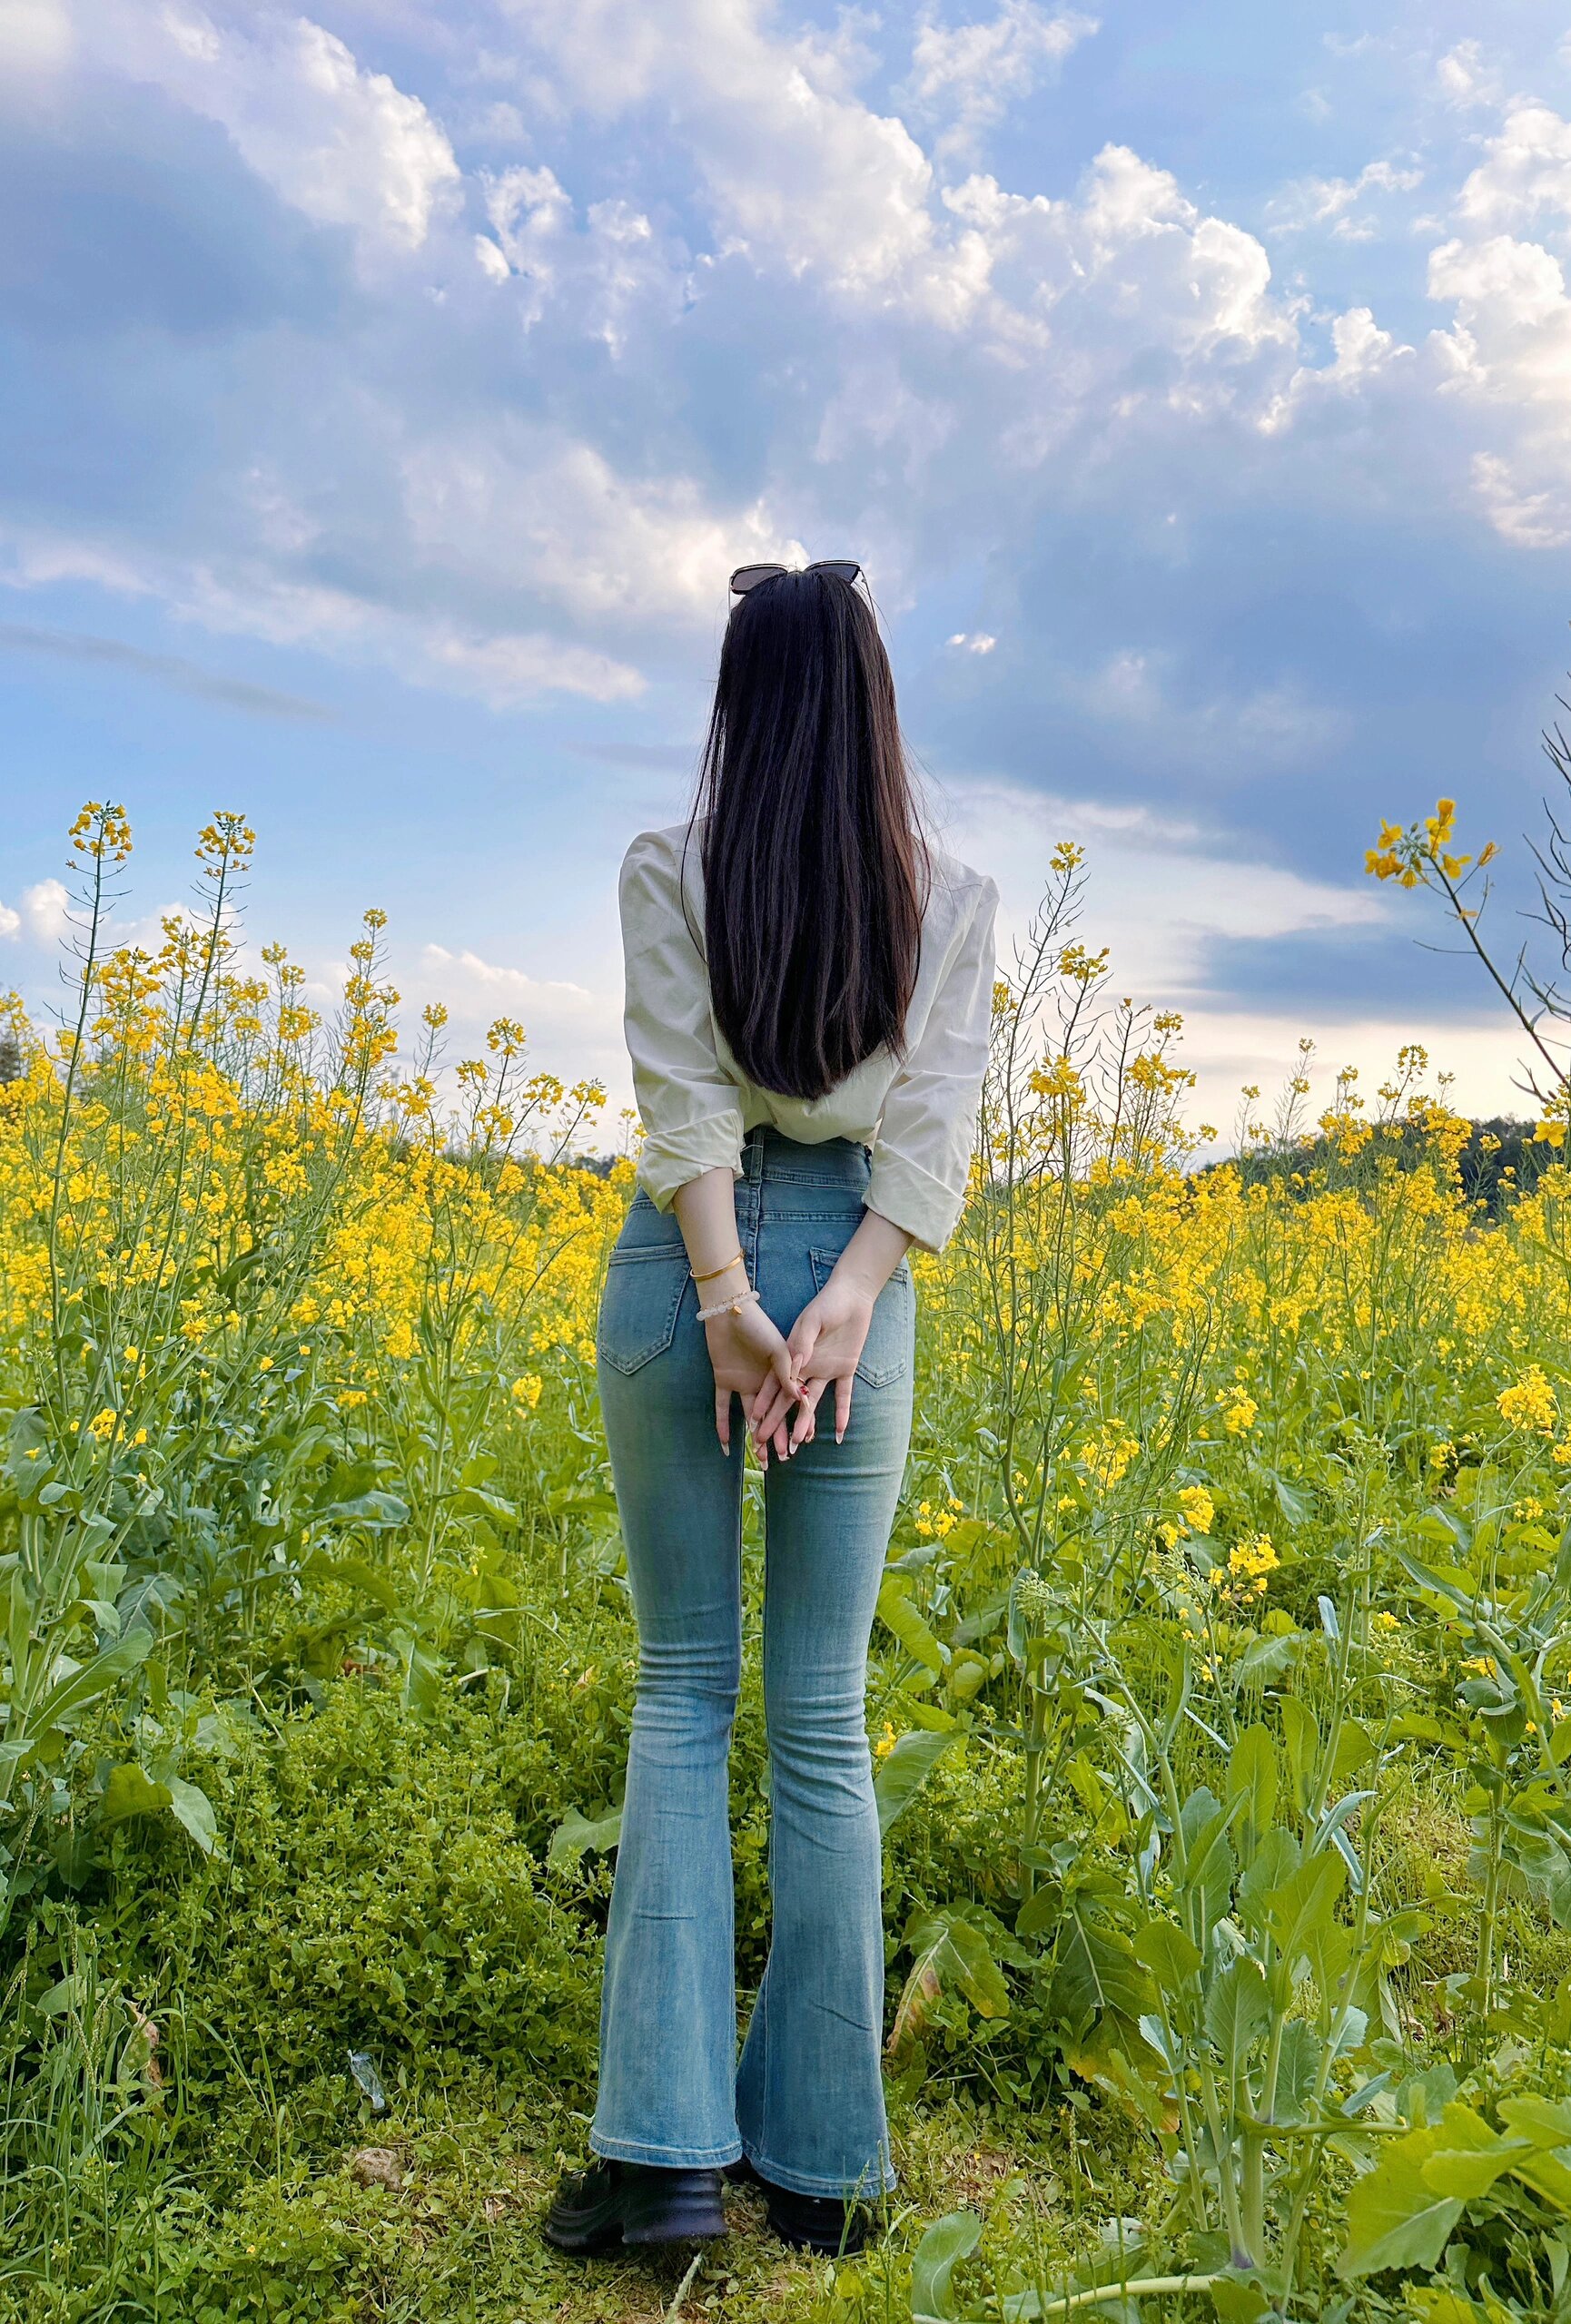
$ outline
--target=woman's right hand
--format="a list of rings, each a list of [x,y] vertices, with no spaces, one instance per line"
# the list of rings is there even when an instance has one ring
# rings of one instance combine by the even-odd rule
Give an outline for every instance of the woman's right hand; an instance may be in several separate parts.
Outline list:
[[[754,1432],[761,1467],[766,1469],[771,1440],[778,1457],[786,1458],[790,1448],[786,1415],[802,1395],[786,1338],[755,1299],[710,1319],[704,1326],[715,1380],[716,1432],[723,1450],[730,1454],[731,1398],[741,1394],[751,1410],[767,1382],[781,1410],[777,1423],[767,1433]]]

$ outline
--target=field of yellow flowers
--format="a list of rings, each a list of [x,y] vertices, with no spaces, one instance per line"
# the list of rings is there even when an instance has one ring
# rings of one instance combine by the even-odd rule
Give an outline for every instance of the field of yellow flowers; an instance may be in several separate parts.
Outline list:
[[[206,911],[169,921],[156,952],[115,947],[111,911],[132,847],[122,811],[94,804],[72,832],[80,908],[72,1021],[49,1029],[0,1009],[0,2319],[582,2319],[694,2316],[1028,2324],[1079,2312],[1483,2323],[1571,2314],[1571,1179],[1550,1140],[1518,1180],[1407,1053],[1367,1103],[1349,1075],[1314,1118],[1306,1070],[1223,1166],[1200,1167],[1177,1020],[1112,1000],[1108,960],[1075,935],[1082,862],[1061,847],[1029,946],[1001,983],[971,1202],[944,1258],[919,1258],[923,1370],[911,1471],[880,1599],[867,1713],[886,1848],[889,2085],[902,2183],[874,2248],[850,2263],[787,2259],[739,2191],[731,2235],[696,2261],[573,2268],[540,2242],[540,2202],[562,2162],[581,2156],[593,2083],[598,1974],[637,1657],[593,1380],[597,1288],[631,1187],[631,1161],[591,1156],[603,1093],[533,1071],[520,1027],[499,1020],[477,1059],[450,1060],[440,1009],[401,1032],[372,912],[335,1009],[318,1012],[284,954],[243,947],[234,906],[254,842],[241,817],[218,815],[198,844]],[[767,1769],[754,1651],[733,1759],[740,1984],[751,1993],[767,1945]],[[743,1551],[750,1640],[759,1623],[761,1500],[751,1479]]]

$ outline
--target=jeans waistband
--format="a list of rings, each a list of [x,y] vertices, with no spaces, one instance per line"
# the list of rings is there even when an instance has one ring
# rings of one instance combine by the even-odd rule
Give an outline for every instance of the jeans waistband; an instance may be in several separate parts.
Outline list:
[[[775,1177],[811,1181],[858,1189],[865,1184],[870,1154],[866,1146],[838,1137],[813,1144],[794,1140],[771,1125],[759,1125],[745,1133],[742,1159],[747,1183],[756,1185]]]

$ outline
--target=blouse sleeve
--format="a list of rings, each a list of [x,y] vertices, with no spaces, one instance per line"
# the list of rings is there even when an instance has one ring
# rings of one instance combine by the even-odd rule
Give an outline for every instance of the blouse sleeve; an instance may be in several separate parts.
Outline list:
[[[995,969],[996,885],[983,879],[937,986],[925,1023],[887,1092],[873,1154],[866,1206],[909,1232],[917,1243],[935,1252],[944,1247],[959,1218],[967,1190],[980,1094],[987,1060]]]
[[[618,889],[626,975],[625,1031],[640,1117],[646,1132],[637,1175],[659,1211],[667,1211],[678,1188],[709,1169],[725,1166],[740,1176],[744,1121],[738,1092],[716,1060],[705,963],[683,908],[680,862],[660,834],[646,833],[634,840],[624,861]]]

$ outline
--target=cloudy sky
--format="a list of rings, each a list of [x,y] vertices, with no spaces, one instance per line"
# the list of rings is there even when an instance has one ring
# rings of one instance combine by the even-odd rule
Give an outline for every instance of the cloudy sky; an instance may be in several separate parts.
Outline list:
[[[214,804],[243,807],[261,833],[252,924],[328,979],[366,902],[388,908],[404,991],[447,998],[466,1030],[501,1010],[525,1019],[542,1064],[621,1076],[614,871],[629,834],[683,810],[734,563],[754,556],[859,556],[871,574],[936,819],[951,847],[994,872],[1019,928],[1058,835],[1092,850],[1091,937],[1113,943],[1121,986],[1185,1009],[1207,1111],[1227,1121],[1238,1083],[1285,1073],[1301,1032],[1374,1078],[1403,1038],[1422,1037],[1475,1108],[1509,1099],[1514,1049],[1465,964],[1419,950],[1422,911],[1361,877],[1373,823],[1455,793],[1469,836],[1520,844],[1541,786],[1537,739],[1571,657],[1571,36],[1545,0],[1115,1],[1067,10],[1020,0],[811,9],[728,0],[337,0],[309,14],[183,0],[7,0],[0,12],[0,684],[5,689],[0,981],[48,996],[64,825],[84,796],[123,799],[139,834],[133,911],[180,899],[194,829]]]

